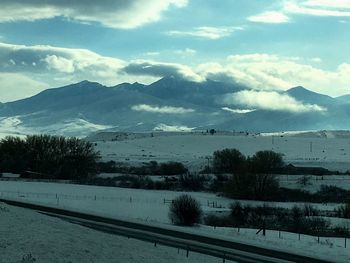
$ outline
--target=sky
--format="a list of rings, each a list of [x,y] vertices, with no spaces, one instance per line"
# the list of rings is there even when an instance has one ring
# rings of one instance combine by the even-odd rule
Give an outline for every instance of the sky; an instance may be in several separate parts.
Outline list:
[[[0,0],[0,102],[7,102],[31,96],[47,88],[57,87],[85,80],[95,81],[108,86],[113,86],[123,82],[139,82],[147,84],[167,75],[179,76],[193,81],[203,81],[207,78],[244,84],[260,94],[272,94],[297,86],[303,86],[308,89],[334,97],[350,93],[350,0],[161,0],[59,0]]]

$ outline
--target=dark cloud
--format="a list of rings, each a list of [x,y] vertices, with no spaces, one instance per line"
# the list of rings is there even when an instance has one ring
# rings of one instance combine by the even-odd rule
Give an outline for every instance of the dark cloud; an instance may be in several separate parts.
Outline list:
[[[180,64],[164,63],[144,61],[142,62],[132,62],[122,69],[125,73],[135,75],[145,75],[157,77],[174,76],[188,79],[196,81],[201,81],[202,77],[192,71],[192,69],[186,66]]]
[[[66,0],[1,0],[0,22],[24,21],[31,21],[56,17],[60,16],[79,21],[90,22],[96,22],[108,27],[117,28],[134,28],[142,25],[146,23],[153,22],[159,20],[163,11],[167,10],[171,6],[182,7],[187,4],[187,0],[100,0],[76,0],[72,1]]]

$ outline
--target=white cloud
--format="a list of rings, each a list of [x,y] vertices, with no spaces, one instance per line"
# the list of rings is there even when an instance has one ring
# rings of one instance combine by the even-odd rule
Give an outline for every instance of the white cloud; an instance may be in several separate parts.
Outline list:
[[[323,62],[321,58],[317,57],[313,57],[315,58],[311,58],[310,61],[317,63],[322,63]]]
[[[34,94],[31,90],[40,91],[47,86],[58,87],[87,79],[91,81],[96,81],[102,84],[111,86],[123,82],[140,82],[148,84],[165,76],[174,76],[197,82],[203,81],[207,78],[218,80],[231,81],[242,84],[257,90],[285,90],[295,86],[303,86],[314,91],[334,96],[338,96],[350,93],[350,64],[344,63],[331,70],[322,69],[317,66],[323,61],[317,58],[284,57],[272,54],[258,54],[233,55],[220,62],[214,61],[192,66],[176,63],[169,63],[150,60],[138,60],[126,61],[116,58],[104,56],[85,49],[73,49],[39,45],[33,46],[0,43],[0,73],[17,75],[7,75],[6,80],[0,78],[0,87],[9,85],[9,76],[18,77],[18,79],[27,79],[32,86],[36,85],[34,89],[29,89],[12,86],[16,90],[20,90],[23,98]],[[0,93],[0,101],[13,100],[19,98],[20,92],[12,91],[7,93]],[[183,52],[190,54],[194,52],[186,48]]]
[[[281,111],[285,111],[297,113],[310,112],[322,112],[327,110],[325,108],[314,104],[304,104],[287,95],[272,91],[263,91],[245,90],[226,96],[225,102],[229,104],[239,104],[250,107],[266,110]]]
[[[247,54],[245,55],[237,55],[229,56],[226,62],[220,63],[206,63],[198,66],[197,71],[202,75],[212,79],[223,80],[230,80],[247,86],[254,89],[261,90],[285,90],[297,86],[303,86],[314,91],[333,96],[338,96],[350,93],[350,64],[345,63],[340,65],[333,70],[327,70],[321,69],[308,63],[316,64],[308,58],[304,59],[292,57],[283,57],[271,54]]]
[[[268,23],[275,24],[286,23],[290,21],[289,17],[284,14],[280,12],[274,11],[268,11],[270,12],[265,12],[257,15],[251,16],[247,18],[249,21],[261,23]]]
[[[350,16],[350,0],[291,0],[284,3],[283,11],[287,13],[291,13],[307,15],[318,16],[323,16],[346,17]]]
[[[183,56],[192,56],[196,54],[197,52],[196,50],[188,48],[185,49],[177,50],[174,51],[175,55],[176,54]]]
[[[64,73],[73,73],[75,70],[75,68],[72,60],[67,59],[63,57],[59,57],[55,55],[47,55],[44,61],[47,62],[49,69],[53,69]],[[32,62],[35,63],[36,65],[36,62]]]
[[[85,23],[96,22],[108,27],[115,28],[121,28],[126,29],[138,27],[144,24],[160,20],[162,13],[172,7],[176,7],[180,8],[187,5],[188,0],[127,0],[106,0],[102,1],[90,0],[77,0],[73,1],[65,0],[61,1],[49,0],[1,0],[0,22],[25,21],[33,21],[43,19],[48,19],[56,17],[64,17],[73,20]]]
[[[235,32],[244,29],[241,27],[212,27],[204,26],[202,27],[198,27],[191,29],[193,30],[186,31],[182,31],[174,30],[166,32],[167,35],[174,36],[188,36],[207,39],[214,40],[230,36],[231,34]]]
[[[249,113],[255,111],[255,109],[234,109],[227,107],[223,107],[222,110],[227,111],[232,113],[243,114]]]
[[[153,113],[172,114],[183,114],[192,113],[195,111],[192,109],[187,109],[182,107],[162,106],[154,106],[145,104],[141,104],[139,105],[135,105],[130,108],[135,111],[140,111]]]
[[[125,62],[119,59],[109,57],[105,57],[91,51],[84,49],[73,49],[39,45],[33,46],[17,45],[0,43],[0,71],[5,72],[11,72],[40,75],[44,77],[50,74],[57,78],[64,78],[70,81],[92,78],[106,82],[115,81],[118,73],[125,65]]]
[[[146,75],[159,77],[170,76],[176,76],[190,80],[200,82],[204,80],[204,78],[198,74],[194,72],[191,68],[185,65],[174,63],[169,63],[159,62],[148,60],[136,60],[130,62],[127,66],[123,68],[123,71],[128,74],[135,75]]]
[[[144,55],[149,56],[159,56],[160,54],[160,52],[155,51],[152,51],[144,53]]]
[[[22,99],[26,97],[32,96],[45,89],[49,87],[49,85],[32,79],[28,77],[21,74],[15,73],[0,73],[0,102],[7,102]]]
[[[304,4],[305,6],[318,7],[338,8],[346,8],[350,9],[350,0],[306,0],[306,1],[304,0]]]
[[[175,132],[189,132],[196,128],[192,128],[185,126],[177,125],[173,125],[159,124],[152,130],[157,131]]]
[[[118,83],[122,80],[120,70],[125,66],[125,62],[116,58],[106,57],[85,49],[72,49],[40,45],[32,46],[19,45],[0,43],[0,73],[4,75],[0,80],[0,85],[3,90],[6,86],[6,92],[0,92],[0,101],[8,101],[31,96],[49,86],[54,87],[60,86],[87,79],[100,82],[107,85],[112,85]]]

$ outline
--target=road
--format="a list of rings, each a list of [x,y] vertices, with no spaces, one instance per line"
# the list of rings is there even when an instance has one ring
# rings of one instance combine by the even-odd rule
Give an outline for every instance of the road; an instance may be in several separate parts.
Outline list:
[[[235,242],[193,234],[183,232],[154,226],[131,222],[114,219],[56,208],[49,207],[4,199],[0,199],[0,201],[11,205],[35,210],[43,214],[60,218],[69,222],[112,234],[120,235],[154,243],[155,246],[160,244],[185,250],[189,256],[192,252],[196,252],[220,258],[225,262],[229,260],[240,263],[289,263],[293,262],[304,263],[330,263],[330,261],[326,261],[280,251],[267,249]]]

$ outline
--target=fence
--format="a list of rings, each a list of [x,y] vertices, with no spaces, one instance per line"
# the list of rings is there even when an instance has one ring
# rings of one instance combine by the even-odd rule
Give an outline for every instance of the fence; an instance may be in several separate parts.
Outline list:
[[[133,200],[132,196],[128,197],[110,197],[98,195],[75,195],[69,194],[39,193],[32,192],[10,191],[0,191],[0,196],[2,197],[23,198],[36,198],[41,199],[39,198],[52,199],[59,199],[80,200],[93,200],[120,201],[125,201],[132,202]]]

